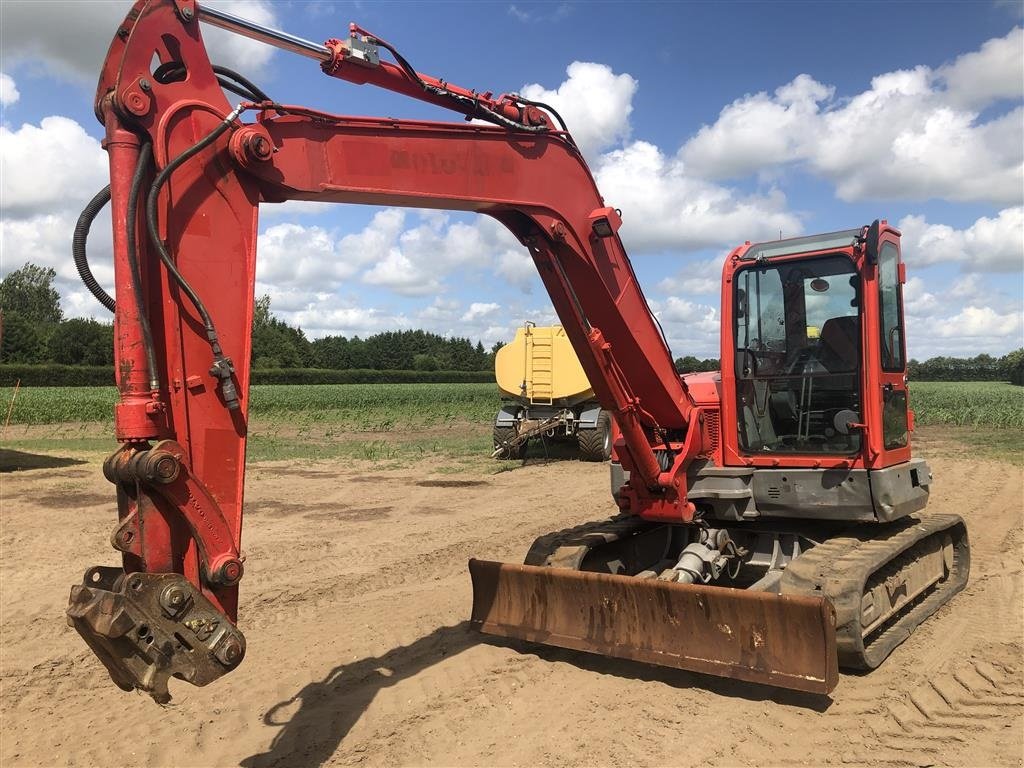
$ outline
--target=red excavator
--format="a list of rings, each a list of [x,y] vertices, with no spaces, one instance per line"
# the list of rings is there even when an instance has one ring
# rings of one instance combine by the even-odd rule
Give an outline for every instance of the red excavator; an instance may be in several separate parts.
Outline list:
[[[94,110],[105,129],[111,183],[84,210],[74,241],[75,260],[93,293],[114,311],[118,402],[114,426],[120,447],[103,465],[117,491],[118,521],[111,540],[123,565],[91,568],[72,590],[67,616],[124,690],[138,689],[165,703],[171,676],[202,686],[237,667],[246,641],[236,622],[243,561],[240,550],[258,211],[259,205],[304,200],[475,211],[498,219],[528,250],[598,398],[618,424],[611,486],[618,515],[537,539],[521,565],[472,560],[473,625],[484,632],[822,694],[836,686],[839,666],[874,668],[919,624],[965,585],[970,554],[965,526],[957,515],[922,515],[932,478],[927,464],[911,453],[899,232],[884,222],[818,236],[742,245],[725,258],[722,281],[721,374],[680,375],[620,241],[621,213],[602,199],[584,159],[555,109],[517,95],[472,91],[418,72],[388,42],[352,24],[347,37],[312,43],[186,0],[138,0],[116,32],[100,77]],[[312,58],[327,76],[388,89],[463,114],[459,123],[344,116],[275,101],[244,76],[210,63],[200,32],[203,22]],[[84,245],[93,216],[108,200],[112,207],[116,303],[90,274]],[[233,109],[224,92],[243,99]]]

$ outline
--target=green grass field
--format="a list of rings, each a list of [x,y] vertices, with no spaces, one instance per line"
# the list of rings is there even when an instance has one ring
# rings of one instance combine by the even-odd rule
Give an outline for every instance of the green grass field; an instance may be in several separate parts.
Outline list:
[[[915,413],[917,423],[922,425],[983,426],[1005,428],[1019,430],[1024,429],[1024,388],[1003,382],[911,382],[910,387],[910,404]]]
[[[252,387],[250,408],[253,417],[262,423],[285,424],[299,427],[317,424],[326,424],[354,431],[389,431],[396,426],[426,426],[463,421],[491,421],[501,400],[494,384],[345,384],[300,386],[265,385]],[[84,422],[111,423],[117,391],[111,387],[80,388],[36,387],[20,389],[11,412],[11,424],[38,425]],[[14,390],[4,387],[0,392],[0,402],[4,419]]]
[[[352,384],[299,386],[267,385],[252,387],[251,413],[258,422],[303,427],[322,424],[353,431],[387,432],[397,427],[416,427],[461,422],[490,422],[499,406],[499,395],[494,384]],[[910,390],[911,404],[919,424],[1024,429],[1024,388],[1001,382],[912,382]],[[111,423],[116,394],[114,388],[39,388],[20,389],[11,414],[11,424],[41,425],[74,422]],[[0,407],[5,418],[13,390],[0,388]]]

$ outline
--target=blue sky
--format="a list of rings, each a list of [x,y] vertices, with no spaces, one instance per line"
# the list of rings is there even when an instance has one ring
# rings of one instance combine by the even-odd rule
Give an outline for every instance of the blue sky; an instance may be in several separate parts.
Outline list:
[[[1021,3],[784,3],[274,2],[237,0],[217,3],[226,10],[319,42],[345,33],[352,20],[393,43],[418,70],[479,90],[523,92],[558,107],[583,148],[608,203],[623,209],[623,239],[676,355],[718,356],[718,275],[723,254],[739,242],[849,228],[884,217],[902,228],[910,281],[906,291],[911,356],[1001,354],[1022,344],[1022,271],[1024,267],[1024,39]],[[271,293],[274,312],[314,336],[419,327],[485,341],[507,340],[522,320],[553,321],[553,312],[523,250],[492,221],[463,214],[342,206],[286,205],[261,209],[258,293]],[[55,267],[67,314],[102,317],[104,311],[79,287],[68,253],[71,228],[80,206],[106,181],[100,127],[92,114],[92,92],[105,49],[127,2],[9,2],[0,5],[2,134],[3,275],[29,260]],[[449,119],[446,112],[396,95],[327,78],[313,61],[211,31],[206,36],[213,60],[232,65],[278,99],[344,113]],[[94,246],[97,276],[109,283],[109,236]]]

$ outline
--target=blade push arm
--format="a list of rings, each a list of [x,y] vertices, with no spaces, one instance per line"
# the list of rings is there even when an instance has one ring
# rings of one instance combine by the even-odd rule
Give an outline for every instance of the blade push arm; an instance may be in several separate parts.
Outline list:
[[[258,205],[293,199],[451,209],[484,213],[502,222],[527,248],[601,404],[613,413],[623,435],[619,453],[632,478],[623,502],[632,513],[653,519],[690,520],[694,509],[686,500],[686,465],[701,449],[701,430],[690,427],[699,416],[679,378],[618,236],[619,214],[606,205],[569,134],[553,129],[551,117],[515,97],[490,98],[414,72],[393,49],[355,27],[348,43],[328,40],[329,59],[318,55],[313,45],[269,30],[258,31],[264,40],[288,37],[291,50],[306,46],[331,74],[396,90],[497,124],[484,125],[340,116],[254,98],[232,112],[202,42],[199,21],[211,13],[188,0],[138,0],[114,37],[100,80],[95,108],[107,131],[115,231],[114,266],[117,285],[135,290],[119,290],[115,323],[120,401],[115,417],[121,449],[108,462],[107,476],[118,488],[119,523],[111,543],[124,554],[122,572],[90,570],[85,583],[73,591],[69,618],[107,665],[118,684],[166,697],[168,675],[204,684],[238,665],[245,643],[235,624],[243,559],[240,544]],[[378,43],[394,53],[400,65],[379,63]],[[156,167],[139,166],[145,144],[150,146]],[[133,194],[128,180],[137,178],[147,194]],[[148,318],[151,341],[142,333],[142,316]],[[165,579],[132,578],[137,574],[165,574]],[[157,360],[157,371],[147,371],[146,358]]]

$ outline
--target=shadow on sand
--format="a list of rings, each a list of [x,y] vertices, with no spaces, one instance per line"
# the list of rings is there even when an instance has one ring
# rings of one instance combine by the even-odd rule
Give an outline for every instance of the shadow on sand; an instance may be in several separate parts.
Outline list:
[[[321,680],[306,685],[293,696],[275,705],[263,717],[264,725],[280,728],[268,750],[244,759],[240,764],[246,768],[263,768],[267,766],[290,766],[308,768],[322,765],[329,760],[379,691],[415,675],[432,665],[481,643],[532,656],[549,663],[566,663],[596,674],[632,680],[661,682],[678,693],[679,706],[685,709],[687,691],[698,689],[720,696],[751,701],[770,701],[780,705],[824,712],[833,703],[830,698],[629,661],[519,641],[481,635],[471,629],[468,621],[440,628],[408,645],[397,647],[380,656],[366,658],[336,667]]]
[[[57,468],[89,463],[83,460],[64,457],[59,457],[42,454],[37,454],[7,449],[0,449],[0,473],[7,473],[28,470]]]

